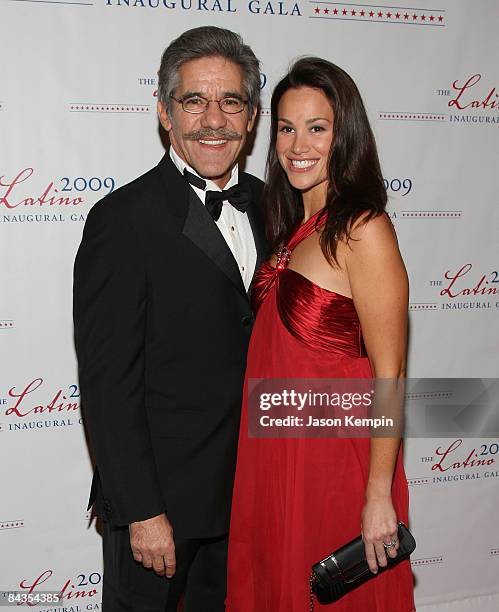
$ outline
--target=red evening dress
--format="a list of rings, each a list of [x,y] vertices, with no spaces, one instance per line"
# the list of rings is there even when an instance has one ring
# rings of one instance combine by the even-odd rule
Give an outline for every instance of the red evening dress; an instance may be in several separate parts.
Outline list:
[[[248,438],[247,379],[259,378],[371,378],[372,371],[362,339],[360,324],[352,299],[322,288],[289,268],[276,269],[266,262],[256,274],[253,286],[253,300],[257,315],[249,348],[229,540],[227,612],[304,612],[309,609],[309,578],[311,566],[340,546],[359,535],[369,467],[370,438]],[[405,560],[324,608],[335,612],[410,612],[414,610],[412,573],[409,560]],[[404,470],[401,445],[393,478],[392,497],[398,519],[408,524],[408,487]],[[288,244],[289,251],[314,231],[317,219],[316,215],[298,227]],[[323,608],[316,600],[316,608]]]

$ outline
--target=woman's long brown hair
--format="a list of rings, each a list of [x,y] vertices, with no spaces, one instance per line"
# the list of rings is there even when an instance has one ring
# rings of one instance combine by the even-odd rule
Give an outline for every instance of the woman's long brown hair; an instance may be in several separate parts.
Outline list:
[[[317,222],[326,214],[326,221],[321,234],[320,242],[323,253],[330,263],[336,262],[337,241],[344,239],[349,240],[352,226],[363,213],[367,213],[363,220],[365,222],[383,212],[386,206],[387,196],[381,172],[375,141],[360,94],[351,77],[343,70],[327,60],[313,57],[298,59],[287,75],[278,83],[272,95],[271,106],[271,135],[267,163],[267,172],[264,202],[267,225],[267,235],[271,249],[275,252],[286,243],[296,225],[303,219],[304,212],[301,192],[290,185],[285,172],[279,162],[276,151],[276,142],[278,130],[278,105],[284,93],[293,88],[307,87],[322,90],[333,108],[333,140],[328,163],[328,187],[325,206]]]

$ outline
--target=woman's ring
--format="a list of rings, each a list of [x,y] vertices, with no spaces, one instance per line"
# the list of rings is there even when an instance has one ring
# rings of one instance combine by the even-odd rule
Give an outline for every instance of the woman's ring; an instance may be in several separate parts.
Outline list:
[[[383,546],[386,548],[384,549],[389,549],[394,548],[397,542],[398,541],[394,538],[393,537],[391,541],[389,544],[383,543]]]

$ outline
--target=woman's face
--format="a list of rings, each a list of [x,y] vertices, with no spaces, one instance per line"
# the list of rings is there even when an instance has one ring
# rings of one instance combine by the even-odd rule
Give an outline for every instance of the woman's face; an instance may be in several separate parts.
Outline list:
[[[327,185],[328,175],[328,159],[333,140],[333,110],[330,103],[322,90],[308,87],[301,87],[287,90],[283,95],[278,106],[278,130],[276,144],[276,149],[279,161],[285,172],[291,185],[302,192],[307,192],[318,189],[322,191]]]

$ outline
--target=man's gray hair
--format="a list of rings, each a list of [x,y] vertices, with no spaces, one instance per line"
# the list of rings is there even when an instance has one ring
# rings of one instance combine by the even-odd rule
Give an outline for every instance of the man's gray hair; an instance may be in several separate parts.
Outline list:
[[[182,64],[191,60],[217,56],[227,59],[240,67],[243,75],[243,88],[248,101],[248,111],[250,116],[259,103],[260,93],[260,63],[250,47],[244,43],[240,35],[229,30],[211,26],[204,26],[185,31],[167,47],[162,56],[159,72],[158,87],[158,99],[170,113],[171,109],[171,96],[179,83],[179,71]]]

